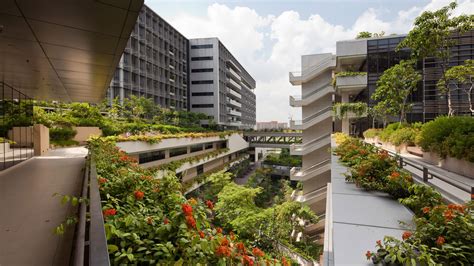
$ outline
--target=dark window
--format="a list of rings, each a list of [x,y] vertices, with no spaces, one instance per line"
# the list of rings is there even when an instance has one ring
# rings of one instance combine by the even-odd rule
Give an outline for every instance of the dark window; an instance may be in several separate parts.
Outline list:
[[[213,72],[213,68],[203,68],[201,69],[192,69],[191,72],[194,73],[210,72]]]
[[[213,48],[213,44],[205,44],[201,45],[191,45],[191,49],[202,49]]]
[[[196,145],[192,145],[191,148],[191,153],[194,152],[202,151],[203,150],[203,146],[202,144],[198,144]]]
[[[204,165],[198,165],[197,168],[197,175],[203,174],[204,172]]]
[[[213,80],[198,80],[196,81],[192,81],[191,84],[213,84]]]
[[[154,161],[160,160],[165,158],[165,152],[163,151],[153,151],[151,152],[150,152],[139,154],[139,162],[140,164],[149,162]]]
[[[192,56],[191,61],[202,61],[213,60],[213,56],[204,56],[202,57],[193,57]]]
[[[215,106],[212,104],[194,104],[193,103],[192,108],[212,108]]]
[[[170,157],[173,157],[181,155],[187,154],[187,147],[180,147],[182,148],[178,148],[172,149],[170,151]]]
[[[227,142],[225,141],[221,142],[219,142],[218,145],[218,149],[222,149],[227,148]]]
[[[191,94],[193,95],[191,96],[212,96],[215,94],[212,92],[196,92]]]
[[[208,149],[212,149],[213,147],[213,143],[206,143],[205,146],[206,151]]]

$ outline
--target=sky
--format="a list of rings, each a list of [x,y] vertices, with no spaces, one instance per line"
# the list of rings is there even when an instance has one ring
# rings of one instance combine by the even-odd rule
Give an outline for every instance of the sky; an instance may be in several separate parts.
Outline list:
[[[286,123],[290,118],[301,119],[301,108],[289,107],[289,95],[299,95],[301,91],[300,86],[292,86],[289,82],[288,72],[300,70],[301,55],[331,52],[335,53],[335,41],[352,39],[361,31],[378,32],[384,31],[386,35],[407,33],[411,29],[414,19],[424,11],[437,9],[448,4],[451,0],[279,0],[275,1],[265,0],[243,0],[221,1],[195,0],[144,0],[146,4],[167,21],[187,38],[218,37],[256,81],[257,113],[257,122],[277,120]],[[458,6],[453,15],[474,14],[474,0],[458,0]]]

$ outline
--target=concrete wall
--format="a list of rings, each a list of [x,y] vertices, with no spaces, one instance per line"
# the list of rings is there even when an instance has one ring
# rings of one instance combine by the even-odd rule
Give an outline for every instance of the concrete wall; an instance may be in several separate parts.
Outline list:
[[[49,149],[49,128],[45,126],[40,124],[37,124],[33,126],[33,136],[34,142],[33,140],[34,148],[34,156],[41,156],[45,154]]]
[[[16,143],[10,146],[14,147],[31,147],[33,144],[33,127],[29,126],[30,127],[14,127],[10,130],[8,132],[8,139],[13,141]]]
[[[102,130],[98,127],[73,127],[77,132],[74,138],[72,139],[80,143],[84,143],[92,136],[101,136],[102,134]]]

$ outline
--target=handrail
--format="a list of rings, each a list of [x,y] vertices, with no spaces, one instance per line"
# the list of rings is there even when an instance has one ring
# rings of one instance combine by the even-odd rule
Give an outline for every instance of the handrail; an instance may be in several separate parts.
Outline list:
[[[317,112],[316,113],[302,119],[304,124],[305,123],[308,122],[317,117],[329,111],[332,111],[332,106],[329,106]]]
[[[397,153],[392,152],[376,146],[372,144],[367,143],[368,145],[372,145],[376,150],[382,150],[388,152],[389,155],[398,161],[399,166],[403,168],[403,166],[407,165],[412,167],[418,170],[423,172],[423,176],[421,177],[412,172],[411,173],[415,176],[420,178],[423,183],[428,184],[433,184],[428,181],[431,179],[436,178],[454,187],[463,191],[471,194],[471,199],[474,199],[474,188],[472,185],[469,189],[467,184],[464,186],[457,183],[460,183],[441,176],[439,174],[435,173],[425,166],[421,166],[415,162],[409,159],[404,158]],[[438,188],[441,189],[443,188]]]
[[[329,82],[325,84],[319,88],[316,89],[304,95],[302,95],[302,98],[303,100],[314,94],[316,94],[316,93],[321,91],[326,88],[330,87],[332,90],[331,82]]]
[[[317,170],[331,162],[331,159],[327,159],[327,160],[322,161],[308,168],[303,171],[300,171],[304,174],[312,172]]]
[[[109,255],[108,251],[104,225],[104,221],[97,178],[96,167],[91,157],[91,153],[87,157],[82,190],[81,197],[88,200],[82,200],[79,207],[79,217],[76,229],[72,262],[72,265],[76,266],[93,265],[110,265]],[[87,219],[88,214],[90,214],[90,218]]]
[[[290,72],[293,76],[293,73],[297,74],[301,74],[301,76],[308,75],[306,74],[310,73],[324,65],[333,60],[333,58],[332,56],[325,59],[319,64],[312,66],[308,69],[299,71],[294,71]]]
[[[323,139],[331,136],[331,133],[325,135],[323,135],[315,139],[314,139],[309,142],[304,144],[300,144],[302,149],[307,148],[314,145],[315,144],[320,141],[323,140]]]

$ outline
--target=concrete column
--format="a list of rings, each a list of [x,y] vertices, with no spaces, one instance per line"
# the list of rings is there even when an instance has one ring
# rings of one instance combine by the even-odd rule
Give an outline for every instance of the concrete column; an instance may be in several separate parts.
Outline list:
[[[342,126],[342,132],[346,134],[349,134],[350,132],[350,125],[349,118],[343,118],[341,122],[342,123],[341,128]],[[341,102],[344,103],[349,103],[349,94],[347,93],[341,93]]]
[[[45,154],[49,149],[49,128],[41,124],[37,124],[33,126],[33,138],[34,156],[41,156]]]

